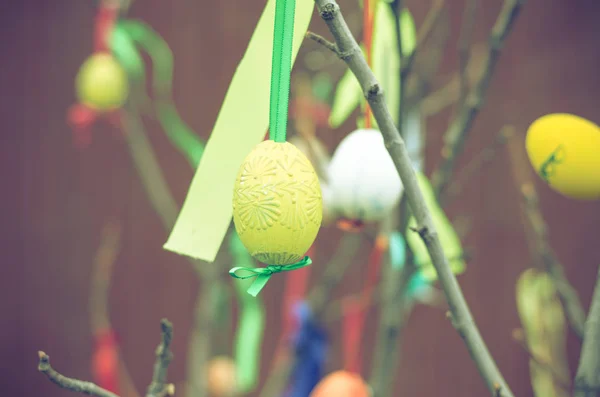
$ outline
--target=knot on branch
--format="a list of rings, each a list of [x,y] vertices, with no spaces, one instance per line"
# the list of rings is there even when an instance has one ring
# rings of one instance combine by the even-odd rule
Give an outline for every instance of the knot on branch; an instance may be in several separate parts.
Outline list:
[[[336,4],[332,3],[329,3],[324,5],[321,9],[320,14],[323,20],[327,20],[326,21],[334,19],[337,12],[339,8]]]
[[[365,95],[367,100],[371,100],[373,99],[383,92],[383,91],[380,85],[376,83],[377,84],[372,84],[367,90],[366,95]]]
[[[38,356],[39,360],[38,367],[38,371],[43,372],[47,371],[51,368],[50,366],[49,357],[46,353],[42,351],[38,351]]]
[[[421,238],[426,245],[429,246],[429,245],[433,239],[433,235],[432,234],[427,226],[421,226],[423,227],[415,228],[410,228],[412,231],[418,233]]]
[[[393,147],[402,144],[402,142],[401,140],[397,138],[394,138],[390,140],[386,140],[384,143],[385,146],[388,150]]]

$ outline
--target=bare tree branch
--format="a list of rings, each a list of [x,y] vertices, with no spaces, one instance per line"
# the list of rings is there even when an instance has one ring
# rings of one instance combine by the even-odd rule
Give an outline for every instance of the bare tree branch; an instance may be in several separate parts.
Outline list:
[[[503,45],[523,5],[526,0],[505,0],[503,6],[490,35],[487,60],[482,74],[471,93],[467,97],[444,135],[445,144],[442,150],[442,161],[439,167],[433,175],[432,181],[437,194],[443,191],[446,187],[454,170],[457,158],[462,150],[468,134],[474,121],[482,106]]]
[[[186,397],[204,397],[208,395],[208,384],[207,365],[214,352],[212,344],[214,340],[216,328],[213,324],[217,314],[219,300],[217,298],[222,292],[224,288],[223,282],[218,277],[224,263],[217,258],[216,262],[210,265],[205,273],[201,289],[196,299],[193,317],[193,327],[189,342],[188,353],[188,360],[186,382]]]
[[[170,232],[176,220],[179,210],[176,202],[170,191],[169,187],[163,172],[159,164],[151,144],[145,133],[142,121],[136,113],[132,111],[130,104],[126,108],[122,113],[125,135],[132,160],[151,204],[158,215],[165,230]],[[207,267],[200,261],[187,258],[192,265],[199,277],[204,277]]]
[[[399,352],[401,335],[412,307],[407,296],[407,286],[416,269],[414,265],[408,263],[402,270],[394,269],[389,265],[384,268],[388,271],[384,274],[383,292],[384,296],[382,305],[373,358],[373,366],[368,384],[372,387],[374,397],[389,396],[400,358]]]
[[[470,181],[474,174],[480,171],[485,164],[493,160],[501,147],[503,147],[508,140],[514,133],[514,127],[507,125],[502,128],[491,143],[482,150],[474,157],[469,162],[453,180],[451,186],[448,187],[445,194],[440,197],[440,200],[444,207],[448,205],[450,200],[459,196],[467,182]]]
[[[577,291],[570,283],[565,276],[563,267],[558,260],[548,242],[547,232],[547,228],[540,210],[539,210],[537,194],[532,184],[528,183],[522,186],[521,190],[525,203],[525,213],[531,227],[533,238],[533,249],[537,255],[537,259],[546,270],[550,276],[557,290],[558,295],[564,307],[566,316],[571,327],[579,338],[582,338],[584,333],[585,313],[581,304]]]
[[[471,52],[471,46],[477,7],[478,0],[467,0],[467,3],[464,9],[458,46],[459,60],[460,90],[458,105],[462,107],[469,87],[468,83],[467,68]]]
[[[50,364],[50,359],[48,355],[42,351],[38,351],[38,355],[39,357],[38,370],[46,375],[48,379],[60,387],[71,391],[98,397],[119,397],[115,394],[102,388],[91,382],[83,381],[67,377],[59,373],[52,368]]]
[[[429,12],[424,23],[420,28],[417,34],[417,47],[412,55],[413,71],[407,80],[406,89],[406,108],[411,109],[416,106],[420,106],[421,102],[431,91],[433,80],[441,65],[450,30],[450,21],[448,11],[444,0],[436,0]]]
[[[536,261],[538,266],[548,273],[553,282],[565,311],[566,316],[570,326],[579,338],[583,337],[585,318],[585,312],[582,306],[577,292],[569,282],[564,273],[564,269],[550,246],[548,240],[547,226],[539,208],[538,197],[533,184],[533,170],[527,159],[523,139],[514,134],[508,142],[510,159],[514,182],[522,197],[521,205],[522,209],[521,214],[523,219],[531,257]]]
[[[434,2],[427,14],[423,23],[417,34],[417,43],[414,50],[410,54],[406,56],[402,66],[401,77],[406,77],[412,69],[417,53],[424,45],[429,38],[441,15],[445,4],[445,0],[434,0]],[[398,26],[399,30],[398,37],[398,43],[401,39],[401,31],[400,26]],[[400,21],[399,12],[397,14],[397,21]]]
[[[585,323],[585,328],[579,365],[576,373],[575,384],[575,397],[597,397],[600,393],[600,268],[599,271],[588,317]]]
[[[419,187],[406,146],[395,125],[385,102],[381,86],[368,66],[357,43],[344,20],[337,3],[333,0],[316,0],[320,14],[334,37],[337,45],[341,52],[348,55],[343,58],[356,77],[362,87],[384,139],[387,148],[402,180],[410,207],[419,226],[419,233],[426,245],[444,291],[452,314],[452,323],[462,337],[471,355],[491,394],[507,397],[514,397],[490,354],[479,332],[457,281],[448,264],[429,211]]]
[[[161,319],[161,341],[156,350],[156,360],[153,373],[152,381],[147,390],[146,397],[159,397],[172,396],[174,393],[174,385],[167,383],[167,373],[168,367],[173,357],[173,354],[170,349],[173,333],[173,325],[166,319]]]
[[[335,44],[329,41],[323,37],[322,36],[308,30],[305,36],[305,37],[312,40],[321,45],[332,52],[338,56],[340,56],[340,54]]]
[[[178,211],[176,202],[170,191],[168,184],[149,140],[142,125],[142,121],[131,108],[130,103],[123,113],[124,128],[130,154],[143,186],[150,202],[160,219],[165,230],[170,231],[175,222]],[[194,325],[191,336],[190,345],[195,347],[190,355],[188,373],[193,375],[193,381],[189,378],[187,386],[188,396],[195,392],[194,397],[202,397],[206,395],[206,371],[202,370],[210,357],[209,344],[210,344],[211,324],[209,317],[199,318],[204,313],[208,313],[212,310],[208,306],[215,303],[213,299],[205,299],[205,294],[203,292],[197,299],[203,301],[197,304]],[[186,257],[188,261],[193,267],[198,277],[202,282],[204,291],[209,291],[218,286],[213,283],[223,284],[214,276],[216,266],[208,266],[203,262]]]

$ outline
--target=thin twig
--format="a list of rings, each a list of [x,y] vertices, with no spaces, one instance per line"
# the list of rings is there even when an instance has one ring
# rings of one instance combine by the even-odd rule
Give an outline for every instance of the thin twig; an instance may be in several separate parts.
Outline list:
[[[128,147],[134,164],[150,202],[159,216],[165,230],[170,231],[175,222],[178,211],[177,205],[173,197],[149,140],[145,133],[142,122],[137,114],[131,110],[129,105],[123,112],[123,120]],[[195,391],[194,397],[202,397],[206,395],[206,375],[205,367],[210,355],[208,348],[210,344],[211,324],[210,317],[198,318],[200,312],[207,313],[212,309],[204,307],[215,303],[214,299],[204,299],[206,294],[201,294],[202,303],[196,305],[196,317],[191,337],[190,345],[201,348],[191,350],[189,362],[192,367],[187,369],[191,378],[188,382],[188,393]],[[203,280],[203,288],[207,291],[217,287],[214,283],[223,284],[213,277],[215,266],[207,266],[203,262],[186,257],[194,269],[199,279]]]
[[[467,67],[469,63],[469,59],[471,54],[471,45],[478,0],[467,0],[467,3],[464,9],[458,46],[459,62],[460,88],[459,100],[458,105],[463,106],[468,90],[469,86],[468,82]]]
[[[402,18],[401,17],[404,6],[403,0],[395,0],[393,4],[394,12],[396,16],[397,26],[397,48],[401,70],[398,90],[399,94],[398,103],[398,119],[397,130],[401,137],[403,136],[406,107],[404,97],[405,99],[405,89],[408,76],[412,67],[414,57],[409,57],[410,61],[405,63],[406,58],[403,53],[402,33],[401,22]]]
[[[590,309],[585,325],[584,336],[579,365],[576,373],[575,384],[575,397],[597,397],[600,393],[600,269],[599,269]]]
[[[534,178],[532,168],[529,163],[522,138],[515,133],[508,142],[508,147],[512,172],[515,185],[522,196],[521,205],[521,214],[524,224],[531,257],[536,260],[539,267],[545,269],[551,278],[565,311],[566,316],[571,328],[579,338],[582,338],[585,320],[585,312],[581,304],[577,291],[569,282],[565,275],[563,267],[556,257],[548,241],[547,227],[539,206],[537,193],[532,182]]]
[[[314,321],[318,323],[324,323],[326,320],[325,313],[334,287],[338,285],[359,249],[362,241],[362,233],[345,233],[336,251],[332,257],[332,262],[326,267],[325,272],[318,280],[317,283],[308,294],[307,302],[311,310]],[[279,360],[270,373],[260,394],[260,397],[277,397],[281,396],[289,380],[293,367],[293,355],[289,352]]]
[[[446,191],[446,194],[442,195],[440,199],[444,206],[448,206],[450,200],[460,195],[466,184],[466,183],[470,181],[474,175],[481,171],[484,165],[492,161],[499,151],[513,134],[515,130],[513,126],[506,125],[499,131],[494,140],[467,163],[467,164],[454,179]]]
[[[93,271],[90,295],[90,321],[92,333],[96,335],[106,332],[107,329],[112,329],[109,313],[109,292],[114,265],[119,251],[121,241],[121,224],[116,220],[112,219],[104,226],[102,241],[94,259]],[[121,352],[119,347],[115,346],[116,353],[118,358],[118,370],[120,377],[119,388],[120,392],[127,396],[136,397],[140,395],[135,386]]]
[[[428,12],[423,23],[417,33],[417,42],[413,51],[405,57],[402,67],[401,76],[407,77],[412,69],[417,54],[429,38],[441,15],[445,5],[445,0],[434,0],[433,4]],[[401,38],[401,33],[398,33],[398,42]],[[397,17],[398,23],[401,19]]]
[[[152,381],[147,390],[146,397],[159,397],[172,396],[174,393],[174,385],[167,382],[167,373],[168,367],[173,357],[173,353],[170,349],[173,333],[173,325],[166,319],[161,319],[161,341],[156,350],[156,360],[154,366]]]
[[[407,289],[410,280],[417,268],[413,265],[407,264],[402,270],[395,269],[388,263],[384,277],[383,287],[385,296],[382,304],[373,358],[373,366],[368,384],[372,387],[374,397],[389,396],[400,358],[399,351],[401,337],[400,337],[411,309],[410,299],[407,295]]]
[[[165,230],[170,231],[175,223],[179,210],[176,202],[170,191],[163,172],[159,164],[151,144],[145,133],[142,121],[139,116],[130,108],[133,106],[128,104],[122,113],[122,117],[125,135],[132,160],[151,204],[155,211],[158,215]],[[199,261],[187,258],[199,276],[202,278],[208,267]]]
[[[454,169],[458,155],[462,152],[467,136],[479,111],[483,105],[485,97],[503,45],[523,5],[526,0],[505,0],[501,11],[492,29],[489,40],[488,56],[481,76],[455,116],[444,136],[445,143],[442,152],[442,161],[438,169],[434,172],[432,180],[437,196],[446,188]]]
[[[583,338],[584,334],[585,314],[576,289],[570,283],[567,279],[562,266],[548,243],[547,230],[543,217],[539,209],[537,195],[532,184],[524,184],[521,189],[525,202],[525,208],[526,214],[532,229],[535,240],[534,245],[539,260],[543,265],[552,279],[566,314],[569,323],[576,334],[579,338]]]
[[[38,370],[46,375],[48,379],[60,387],[71,391],[98,397],[119,397],[115,394],[102,388],[91,382],[83,381],[67,377],[59,373],[52,368],[50,364],[50,359],[48,355],[42,351],[38,351],[38,355],[39,357]]]
[[[89,311],[91,327],[92,331],[104,330],[110,326],[108,307],[108,302],[111,277],[114,264],[120,248],[121,238],[121,224],[116,220],[111,219],[105,225],[102,232],[102,240],[94,259],[90,297],[89,303],[90,307]]]
[[[384,302],[381,307],[371,373],[369,383],[372,388],[373,396],[378,397],[387,395],[392,383],[399,359],[399,335],[405,323],[407,308],[406,289],[411,276],[415,270],[414,266],[406,265],[401,271],[393,270],[388,256],[383,268],[387,273],[382,279]],[[401,70],[399,82],[399,91],[400,95],[398,110],[398,133],[402,138],[405,116],[405,89],[408,77],[411,71],[418,45],[415,48],[409,56],[404,57],[403,51],[401,19],[404,4],[402,0],[395,0],[392,4],[397,23],[397,39],[398,53],[400,58]],[[382,226],[388,233],[395,229],[398,223],[396,219],[400,217],[400,230],[405,232],[409,217],[409,210],[406,196],[403,196],[398,207],[399,214],[396,210],[394,216],[385,221]],[[412,256],[409,261],[412,263]]]
[[[322,36],[310,31],[306,32],[305,37],[312,40],[321,45],[335,54],[335,55],[340,56],[340,54],[335,44],[329,41],[323,37]]]
[[[450,24],[448,12],[444,1],[438,1],[432,6],[434,7],[426,18],[425,22],[419,30],[417,37],[417,47],[410,62],[414,62],[413,72],[407,82],[406,89],[406,108],[411,109],[416,106],[419,106],[423,98],[429,94],[434,79],[443,59],[445,47],[448,41]],[[423,45],[427,42],[427,46]]]
[[[522,329],[514,329],[512,335],[513,339],[518,343],[529,356],[531,360],[535,362],[538,366],[546,371],[551,374],[555,384],[562,389],[567,392],[569,392],[571,388],[567,380],[563,379],[563,378],[555,369],[552,363],[535,353],[530,349],[527,343],[524,333]]]
[[[210,359],[213,353],[213,342],[215,334],[214,320],[217,316],[218,302],[216,298],[221,292],[223,287],[223,283],[219,278],[219,272],[222,266],[217,258],[217,263],[213,263],[206,272],[201,291],[197,296],[194,311],[193,329],[189,340],[187,374],[186,381],[186,396],[191,397],[204,397],[208,395],[208,381],[206,365]]]
[[[452,323],[462,337],[471,355],[491,394],[498,393],[505,397],[514,397],[490,354],[479,332],[457,281],[449,266],[431,216],[419,187],[406,146],[395,125],[385,101],[381,87],[365,60],[357,43],[344,20],[337,3],[333,0],[316,0],[320,14],[334,37],[337,45],[342,53],[348,54],[344,59],[362,87],[384,139],[385,144],[401,178],[410,207],[419,227],[419,233],[427,248],[452,312]]]

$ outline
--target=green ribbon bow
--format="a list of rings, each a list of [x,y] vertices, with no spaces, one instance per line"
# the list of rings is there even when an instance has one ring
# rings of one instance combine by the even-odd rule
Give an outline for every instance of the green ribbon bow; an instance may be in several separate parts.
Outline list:
[[[247,279],[257,277],[250,286],[247,291],[252,296],[256,297],[269,280],[272,275],[281,272],[295,270],[312,264],[312,260],[306,255],[302,260],[296,263],[287,265],[269,265],[263,268],[237,267],[232,268],[228,273],[233,277],[239,279]],[[235,274],[238,272],[246,272],[250,274]]]

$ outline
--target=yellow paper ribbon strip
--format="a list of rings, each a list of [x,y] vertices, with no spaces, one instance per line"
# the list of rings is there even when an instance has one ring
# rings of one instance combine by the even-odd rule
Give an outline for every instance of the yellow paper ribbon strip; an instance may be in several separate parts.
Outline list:
[[[243,160],[264,137],[268,127],[271,71],[270,62],[272,54],[275,7],[275,0],[269,0],[252,36],[245,54],[237,68],[232,80],[216,122],[176,223],[164,247],[167,250],[210,262],[214,260],[231,222],[233,190],[236,175]],[[294,42],[292,53],[292,62],[294,61],[307,30],[313,13],[314,1],[300,1],[296,8],[295,17]]]

